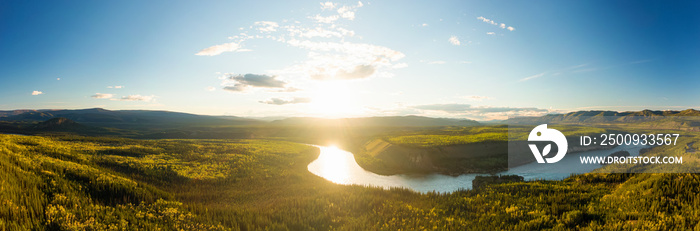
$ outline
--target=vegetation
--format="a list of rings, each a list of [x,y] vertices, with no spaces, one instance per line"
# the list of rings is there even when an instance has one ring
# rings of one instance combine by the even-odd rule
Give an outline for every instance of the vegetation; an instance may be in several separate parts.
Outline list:
[[[563,181],[493,182],[473,190],[468,190],[445,194],[430,193],[422,194],[403,189],[384,190],[370,187],[335,185],[308,172],[305,166],[319,155],[316,148],[291,142],[262,140],[139,140],[69,136],[47,137],[0,135],[0,229],[5,230],[327,230],[378,230],[419,229],[442,230],[498,229],[517,230],[546,229],[693,229],[700,221],[697,211],[700,198],[695,192],[700,188],[700,176],[692,174],[588,174],[570,177]]]
[[[398,132],[385,136],[384,140],[393,144],[404,145],[418,147],[432,147],[454,145],[493,141],[508,141],[508,126],[477,126],[475,127],[447,127],[440,129],[429,129],[416,131],[408,133]]]
[[[399,131],[390,133],[382,138],[386,141],[395,144],[417,147],[434,147],[475,143],[486,142],[502,142],[510,140],[526,140],[532,126],[516,126],[496,125],[494,126],[453,127],[448,127],[418,130],[410,132]],[[608,129],[587,126],[573,125],[554,125],[550,127],[560,131],[567,137],[586,135],[600,134],[608,132]]]

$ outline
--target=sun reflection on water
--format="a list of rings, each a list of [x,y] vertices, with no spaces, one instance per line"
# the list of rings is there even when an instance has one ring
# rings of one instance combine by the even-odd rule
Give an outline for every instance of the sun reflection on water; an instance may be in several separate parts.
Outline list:
[[[354,159],[348,159],[353,157],[350,156],[345,152],[335,146],[329,146],[327,147],[321,147],[321,152],[325,154],[320,156],[318,160],[321,164],[320,167],[320,171],[325,178],[335,183],[344,184],[349,183],[350,174],[349,163],[350,160],[354,161]]]

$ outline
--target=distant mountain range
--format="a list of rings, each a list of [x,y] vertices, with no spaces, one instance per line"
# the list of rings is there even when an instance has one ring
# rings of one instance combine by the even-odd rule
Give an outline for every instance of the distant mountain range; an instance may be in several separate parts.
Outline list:
[[[55,118],[64,118],[68,121],[53,121],[63,123],[78,123],[78,125],[68,125],[73,127],[85,125],[91,127],[110,127],[123,129],[178,128],[205,126],[260,125],[303,126],[370,126],[403,127],[454,126],[474,126],[483,124],[473,120],[444,118],[434,118],[418,116],[397,116],[352,118],[332,119],[305,117],[293,117],[269,121],[233,116],[209,116],[167,111],[133,110],[108,110],[100,108],[65,110],[22,110],[0,111],[0,121],[6,121],[34,123],[48,121]],[[563,114],[553,114],[537,117],[519,117],[497,122],[489,122],[488,124],[500,123],[505,124],[571,123],[587,123],[647,121],[664,116],[700,116],[700,111],[691,109],[680,111],[657,111],[647,110],[632,112],[598,111],[580,111]],[[53,126],[49,124],[45,129]],[[40,124],[36,126],[45,126]]]
[[[41,122],[56,118],[65,118],[78,123],[91,126],[126,128],[142,128],[172,126],[214,126],[237,125],[262,125],[267,124],[271,125],[330,126],[344,125],[359,126],[400,126],[409,127],[432,126],[470,126],[479,125],[477,121],[462,119],[435,118],[416,116],[397,116],[332,119],[305,117],[294,117],[268,121],[232,116],[213,116],[164,111],[134,110],[108,110],[100,108],[65,110],[22,110],[0,111],[0,121]]]
[[[133,126],[146,126],[144,127],[170,125],[174,126],[187,125],[243,125],[261,123],[261,121],[234,116],[220,117],[165,111],[133,110],[109,110],[98,108],[90,109],[68,110],[24,110],[0,111],[0,121],[13,121],[36,122],[45,121],[54,118],[65,118],[83,124],[88,124],[98,126],[114,127]]]
[[[606,111],[580,111],[563,114],[553,114],[537,117],[522,117],[512,118],[502,122],[506,124],[530,124],[553,123],[604,123],[627,122],[636,122],[651,121],[663,118],[681,116],[700,116],[700,111],[691,109],[680,111],[658,111],[648,110],[624,112]]]
[[[341,126],[345,125],[354,126],[380,126],[403,127],[437,126],[471,126],[480,125],[478,121],[463,119],[435,118],[416,116],[389,116],[387,117],[373,117],[353,118],[329,119],[306,117],[298,117],[272,121],[270,124],[277,125],[296,125],[319,126]]]

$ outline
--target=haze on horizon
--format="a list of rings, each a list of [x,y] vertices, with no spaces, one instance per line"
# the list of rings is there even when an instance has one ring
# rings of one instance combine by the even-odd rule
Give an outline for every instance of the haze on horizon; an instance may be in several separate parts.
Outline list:
[[[415,115],[483,120],[578,110],[700,109],[700,48],[699,3],[690,1],[659,2],[655,1],[512,2],[500,1],[476,2],[448,1],[432,2],[374,1],[235,2],[95,1],[2,1],[0,7],[0,109],[69,109],[86,108],[166,110],[202,114],[252,117],[277,116],[349,117],[366,116]]]

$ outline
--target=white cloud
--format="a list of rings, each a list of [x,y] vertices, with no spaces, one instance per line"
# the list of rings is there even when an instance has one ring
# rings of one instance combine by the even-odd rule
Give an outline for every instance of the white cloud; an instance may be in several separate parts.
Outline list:
[[[228,43],[212,46],[201,50],[197,53],[194,55],[205,56],[213,56],[218,55],[224,52],[228,52],[235,51],[242,47],[237,43],[231,42],[233,43]]]
[[[456,45],[457,45],[457,46],[461,44],[461,43],[458,38],[457,36],[451,36],[448,40],[451,44]]]
[[[108,86],[107,88],[119,89],[124,88],[124,86]]]
[[[328,1],[329,2],[324,2],[320,3],[321,5],[321,9],[324,10],[331,10],[336,8],[338,4],[336,3],[335,3]]]
[[[426,23],[424,23],[420,25],[423,27],[426,27],[430,25]]]
[[[241,52],[245,41],[256,39],[264,39],[285,44],[292,49],[300,49],[307,52],[307,57],[279,69],[268,70],[266,74],[290,81],[327,80],[342,80],[363,79],[377,77],[393,77],[392,69],[407,67],[407,63],[399,63],[399,60],[405,57],[403,53],[387,47],[364,43],[350,42],[349,37],[363,38],[356,35],[354,31],[335,23],[340,20],[354,20],[358,9],[365,5],[360,2],[350,5],[337,4],[330,2],[321,2],[321,10],[317,10],[318,14],[311,12],[304,23],[293,20],[279,20],[276,24],[260,22],[245,28],[237,34],[229,37],[232,43],[213,46],[202,50],[196,55],[216,55],[226,52]],[[284,87],[267,87],[255,86],[225,77],[222,84],[224,91],[243,92],[257,88],[265,88],[269,92],[291,92],[300,90],[289,86],[286,81]],[[249,29],[255,30],[256,34],[252,35],[247,34]]]
[[[209,92],[214,91],[217,89],[215,87],[211,86],[208,87],[204,89],[207,91],[211,91]]]
[[[498,25],[498,23],[497,23],[492,20],[485,18],[481,16],[476,18],[479,20],[483,20],[481,21],[488,23],[492,25]]]
[[[258,31],[266,33],[273,32],[277,31],[277,29],[279,26],[279,24],[275,22],[267,21],[259,21],[254,23],[254,25],[258,27]]]
[[[478,18],[476,19],[492,25],[497,26],[502,29],[506,29],[510,31],[514,31],[515,29],[514,27],[510,26],[508,26],[504,23],[498,23],[490,19],[488,19],[482,16],[476,17]]]
[[[303,38],[307,38],[320,37],[327,38],[334,37],[341,38],[345,36],[354,36],[355,32],[351,30],[343,29],[345,28],[336,27],[335,30],[328,30],[321,27],[317,27],[312,29],[306,28],[300,28],[294,27],[292,28],[288,28],[288,32],[293,36],[298,36]]]
[[[443,115],[449,117],[463,117],[480,120],[491,120],[498,119],[500,120],[507,119],[514,116],[541,116],[553,111],[548,109],[530,108],[497,107],[491,106],[473,106],[469,104],[430,104],[428,105],[421,105],[413,106],[412,108],[424,111],[443,113],[432,116],[438,116]]]
[[[391,68],[394,69],[398,69],[408,67],[408,64],[406,63],[399,63],[392,65]]]
[[[343,42],[317,42],[306,40],[301,40],[294,39],[287,41],[289,45],[309,50],[308,60],[303,63],[285,68],[281,70],[273,71],[274,74],[293,77],[310,77],[318,80],[341,79],[350,79],[365,78],[373,76],[391,76],[388,70],[405,66],[404,65],[392,63],[401,59],[405,56],[403,53],[385,47],[368,44]]]
[[[447,63],[444,61],[431,61],[429,62],[427,63],[429,64],[433,64],[431,65],[439,64],[443,64]]]
[[[32,95],[39,95],[44,94],[44,93],[40,91],[36,91],[36,90],[32,92]]]
[[[342,18],[348,19],[350,20],[354,20],[355,16],[355,12],[350,8],[346,6],[345,6],[338,9],[338,12]]]
[[[268,100],[262,101],[258,101],[261,103],[276,105],[296,104],[303,103],[307,103],[311,102],[311,98],[295,97],[290,99],[278,98],[272,98]]]
[[[318,22],[323,23],[332,23],[339,19],[340,17],[339,15],[323,16],[316,14],[318,15],[316,15],[310,18]]]
[[[487,96],[483,96],[471,95],[472,96],[468,96],[464,97],[464,98],[474,101],[480,101],[487,100],[491,99],[491,98]]]
[[[99,99],[108,99],[113,97],[115,95],[111,94],[101,93],[96,93],[96,94],[91,96],[92,98]]]
[[[355,6],[344,6],[338,9],[337,11],[343,19],[344,18],[351,20],[354,20],[355,16],[355,11],[359,8],[363,6],[363,3],[359,1],[358,0],[358,4]]]
[[[374,66],[370,65],[357,65],[359,66],[355,66],[353,70],[349,71],[343,70],[344,69],[338,70],[338,71],[335,76],[338,79],[358,79],[365,78],[369,77],[375,73],[376,69]]]
[[[144,96],[136,94],[137,95],[132,95],[124,96],[116,100],[123,101],[139,101],[150,102],[156,97],[152,95],[150,96]]]
[[[485,34],[490,35],[495,35],[495,32],[488,32]]]
[[[244,92],[251,88],[258,88],[281,89],[276,92],[290,92],[297,91],[300,90],[292,87],[287,87],[287,83],[281,80],[277,79],[277,76],[264,75],[260,74],[247,74],[243,75],[239,74],[237,75],[229,73],[226,73],[223,78],[224,80],[222,84],[224,87],[223,89],[227,91],[238,92]]]
[[[518,81],[520,82],[527,81],[533,79],[541,77],[545,75],[546,73],[547,72],[542,72],[544,73],[541,73],[534,75],[523,78]]]
[[[62,78],[57,78],[57,81],[60,81],[61,79]]]
[[[364,5],[362,2],[358,2],[357,5],[351,6],[342,6],[336,10],[337,14],[333,15],[326,16],[322,16],[318,14],[310,18],[320,23],[332,23],[341,18],[351,20],[355,20],[355,14],[358,8],[362,7]],[[337,7],[337,4],[327,2],[325,3],[321,3],[323,10],[329,9],[333,9]]]

